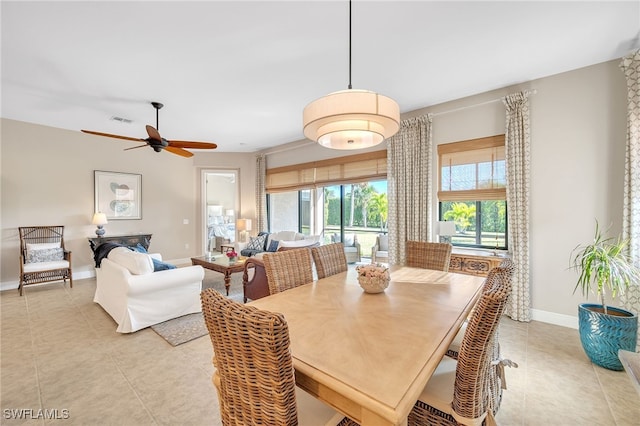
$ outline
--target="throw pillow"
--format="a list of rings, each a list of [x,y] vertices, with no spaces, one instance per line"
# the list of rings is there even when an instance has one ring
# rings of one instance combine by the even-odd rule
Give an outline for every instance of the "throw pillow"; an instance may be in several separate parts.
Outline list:
[[[260,251],[264,250],[264,247],[267,235],[260,235],[256,237],[250,237],[250,240],[246,248],[246,249],[253,250],[260,250]]]
[[[152,257],[153,264],[154,268],[154,272],[172,269],[176,269],[176,266],[172,264],[166,263]]]
[[[138,242],[136,246],[128,246],[133,250],[142,253],[148,253],[146,249],[139,243]]]
[[[380,235],[379,238],[379,246],[378,250],[383,251],[388,251],[389,241],[389,236],[387,235]]]
[[[278,248],[279,245],[279,241],[277,240],[271,240],[270,244],[267,250],[269,252],[276,252]]]
[[[52,248],[38,249],[27,251],[27,256],[26,263],[34,263],[47,262],[60,261],[64,259],[64,255],[63,250],[60,246],[56,248]]]
[[[355,240],[355,234],[345,234],[344,237],[344,246],[347,247],[354,246]]]
[[[52,243],[27,243],[26,246],[27,251],[47,249],[58,248],[61,246],[60,242],[56,242]]]

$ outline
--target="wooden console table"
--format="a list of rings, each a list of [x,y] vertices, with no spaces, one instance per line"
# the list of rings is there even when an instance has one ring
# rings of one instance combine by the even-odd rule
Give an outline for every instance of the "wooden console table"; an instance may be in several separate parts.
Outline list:
[[[472,275],[486,276],[491,269],[498,266],[506,257],[487,254],[471,254],[460,252],[458,253],[452,253],[451,255],[449,267],[449,272],[454,272]]]
[[[107,242],[116,243],[125,245],[130,246],[136,246],[139,242],[147,251],[150,244],[152,234],[136,234],[132,235],[127,235],[99,237],[90,237],[88,238],[91,249],[95,254],[95,249],[101,244]]]

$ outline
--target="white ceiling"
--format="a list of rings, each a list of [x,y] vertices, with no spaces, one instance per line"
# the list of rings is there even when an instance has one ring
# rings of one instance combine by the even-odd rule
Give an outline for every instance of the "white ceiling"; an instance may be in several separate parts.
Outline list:
[[[72,130],[86,129],[135,137],[146,137],[145,124],[155,125],[155,111],[148,102],[159,101],[166,105],[160,112],[159,131],[167,139],[216,142],[221,152],[249,152],[302,139],[302,110],[306,104],[333,91],[344,90],[348,84],[348,1],[239,1],[153,2],[95,1],[1,2],[2,92],[1,116],[7,118]],[[640,1],[507,2],[465,1],[355,1],[353,5],[352,88],[372,90],[396,99],[404,112],[618,58],[640,47]],[[130,125],[111,120],[115,116],[133,120]]]

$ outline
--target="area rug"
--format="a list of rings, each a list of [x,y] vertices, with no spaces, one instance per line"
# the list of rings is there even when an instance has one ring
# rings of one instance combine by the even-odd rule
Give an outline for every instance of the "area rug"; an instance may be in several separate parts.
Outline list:
[[[154,331],[173,346],[177,346],[208,334],[202,313],[198,312],[173,319],[151,326]],[[205,275],[202,288],[212,288],[221,293],[226,294],[223,275],[213,271],[205,270]],[[228,297],[235,301],[242,303],[243,299],[242,280],[242,275],[239,273],[231,276],[231,285]]]

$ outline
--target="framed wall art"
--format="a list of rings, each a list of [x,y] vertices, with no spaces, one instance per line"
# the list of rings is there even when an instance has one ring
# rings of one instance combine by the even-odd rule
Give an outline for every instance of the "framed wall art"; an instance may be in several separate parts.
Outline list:
[[[141,174],[135,174],[116,172],[102,171],[94,170],[94,184],[95,212],[101,212],[106,214],[108,220],[129,220],[142,219],[141,200]]]

